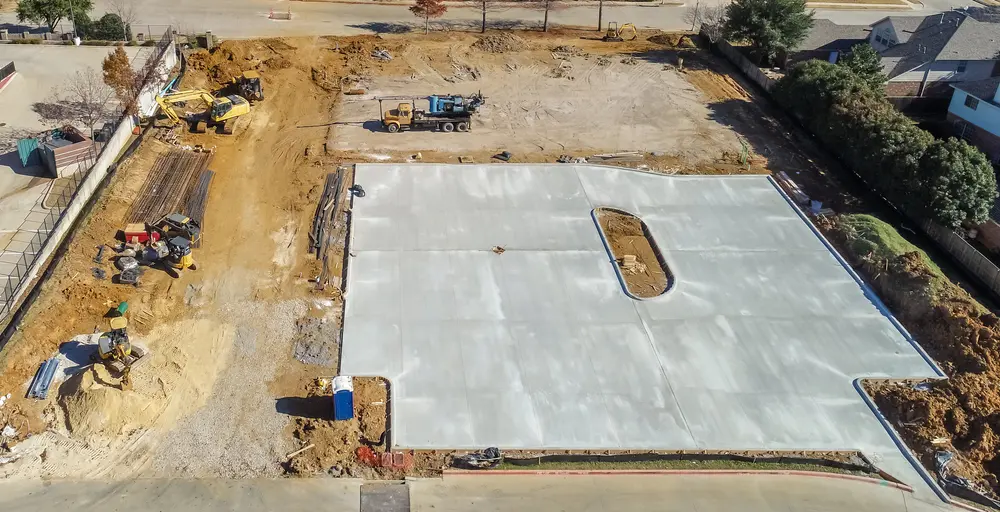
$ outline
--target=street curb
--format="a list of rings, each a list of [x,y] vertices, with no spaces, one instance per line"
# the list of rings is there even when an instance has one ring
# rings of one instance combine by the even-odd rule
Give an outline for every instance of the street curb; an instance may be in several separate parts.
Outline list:
[[[569,476],[608,476],[631,475],[700,475],[707,476],[740,475],[801,476],[824,478],[830,478],[850,480],[894,488],[913,493],[913,488],[905,484],[855,475],[814,471],[794,470],[476,470],[446,469],[442,471],[443,476],[463,476],[467,475],[498,476],[532,475]]]
[[[303,3],[320,4],[324,3],[383,6],[413,6],[412,2],[396,1],[352,0],[292,0],[288,3]],[[610,1],[604,2],[604,7],[681,7],[687,4],[682,1],[665,1],[647,2]],[[571,7],[575,6],[588,7],[598,7],[599,2],[591,0],[554,1],[562,7]],[[443,2],[446,6],[460,8],[465,7],[479,9],[475,2],[456,0],[446,0]],[[501,2],[493,4],[498,7],[511,8],[521,7],[532,9],[532,4],[525,2]]]
[[[2,80],[0,80],[0,92],[2,92],[5,88],[13,79],[18,74],[16,71]]]
[[[881,11],[888,10],[894,10],[905,11],[918,10],[920,7],[910,4],[905,5],[895,4],[854,4],[834,2],[807,2],[806,7],[814,9],[860,11],[877,10]]]

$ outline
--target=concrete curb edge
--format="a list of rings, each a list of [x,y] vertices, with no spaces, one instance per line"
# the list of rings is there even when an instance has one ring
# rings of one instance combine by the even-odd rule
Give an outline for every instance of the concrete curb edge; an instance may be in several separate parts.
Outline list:
[[[740,475],[797,476],[844,479],[891,487],[912,493],[913,489],[909,485],[879,479],[848,474],[815,471],[793,470],[695,470],[474,470],[446,469],[442,471],[443,476],[486,475],[514,476],[519,475],[584,476],[653,475],[702,475],[707,476]]]

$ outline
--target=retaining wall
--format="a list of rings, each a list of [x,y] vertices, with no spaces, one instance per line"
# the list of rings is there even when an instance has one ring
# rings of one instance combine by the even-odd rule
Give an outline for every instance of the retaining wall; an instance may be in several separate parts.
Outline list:
[[[78,217],[110,172],[114,163],[130,140],[133,131],[137,125],[132,116],[126,116],[103,147],[101,152],[87,175],[79,185],[75,194],[53,227],[48,237],[43,243],[17,285],[8,297],[6,309],[3,313],[4,321],[8,321],[15,305],[19,304],[34,282],[65,238]],[[155,92],[146,95],[146,88],[139,100],[139,111],[154,113],[156,108],[155,93],[166,85],[166,72],[161,78],[148,85],[147,90]],[[176,62],[176,48],[172,42],[163,50],[159,65],[169,70]]]

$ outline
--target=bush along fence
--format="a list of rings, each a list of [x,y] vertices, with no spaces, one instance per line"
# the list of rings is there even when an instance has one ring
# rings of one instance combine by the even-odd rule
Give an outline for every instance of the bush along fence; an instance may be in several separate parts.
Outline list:
[[[66,237],[70,229],[105,180],[115,170],[115,163],[126,146],[134,149],[132,134],[137,125],[134,116],[126,114],[124,110],[119,110],[112,125],[111,135],[105,142],[93,145],[91,151],[77,163],[79,170],[55,181],[42,205],[48,209],[39,225],[26,233],[29,237],[20,253],[19,258],[6,278],[0,291],[0,317],[5,325],[10,322],[12,313],[30,289],[32,283],[45,267],[51,257]],[[155,68],[162,71],[172,69],[177,61],[176,49],[169,29],[163,35],[146,58],[148,63],[155,63]],[[151,73],[144,83],[138,96],[139,111],[145,114],[156,109],[154,94],[165,86],[167,73]]]
[[[766,76],[745,57],[725,41],[720,41],[715,48],[769,94],[775,102],[816,136],[821,143],[853,172],[900,212],[911,219],[964,269],[979,280],[996,297],[1000,298],[1000,268],[952,230],[961,225],[978,225],[986,220],[997,196],[996,176],[987,156],[958,138],[938,139],[916,126],[904,115],[897,111],[881,91],[873,91],[847,68],[819,60],[806,61],[792,67],[782,79],[774,80]]]

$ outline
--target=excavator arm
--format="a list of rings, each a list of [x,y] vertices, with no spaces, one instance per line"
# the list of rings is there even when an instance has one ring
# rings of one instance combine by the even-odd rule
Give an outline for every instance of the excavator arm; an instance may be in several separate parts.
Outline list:
[[[204,101],[206,105],[206,109],[210,109],[215,99],[208,91],[202,90],[188,90],[162,95],[158,95],[155,99],[162,110],[174,124],[180,122],[180,118],[172,106],[179,102],[183,102],[195,100],[200,100]]]

